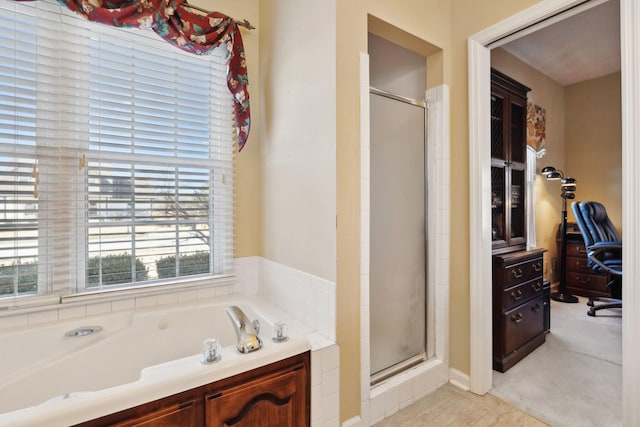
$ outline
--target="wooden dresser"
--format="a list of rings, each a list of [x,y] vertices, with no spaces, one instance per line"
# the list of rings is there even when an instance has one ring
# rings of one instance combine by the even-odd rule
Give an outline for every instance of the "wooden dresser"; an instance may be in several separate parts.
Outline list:
[[[610,280],[609,274],[604,272],[600,273],[595,271],[589,267],[586,254],[586,250],[582,236],[579,229],[575,223],[567,223],[567,230],[566,272],[566,286],[569,293],[581,296],[590,297],[610,297],[611,295],[607,286]],[[558,248],[560,244],[559,231],[558,233]]]
[[[543,286],[543,257],[544,249],[532,249],[493,255],[493,369],[502,372],[506,371],[545,341],[545,324]]]

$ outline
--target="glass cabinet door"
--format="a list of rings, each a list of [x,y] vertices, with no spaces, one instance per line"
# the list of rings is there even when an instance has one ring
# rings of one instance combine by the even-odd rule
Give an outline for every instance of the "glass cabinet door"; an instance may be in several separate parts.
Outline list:
[[[494,83],[492,74],[491,101],[491,198],[492,220],[492,244],[494,251],[505,252],[515,248],[524,248],[526,241],[525,230],[526,222],[525,197],[526,141],[526,90],[522,96],[514,88],[520,84],[504,76],[499,77],[500,83]]]

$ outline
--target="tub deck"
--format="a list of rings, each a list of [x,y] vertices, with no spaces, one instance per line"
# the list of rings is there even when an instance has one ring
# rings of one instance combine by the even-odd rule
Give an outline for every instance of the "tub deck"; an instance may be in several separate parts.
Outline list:
[[[312,331],[300,325],[290,325],[289,330],[292,338],[285,343],[275,343],[270,339],[273,323],[281,319],[275,310],[246,297],[234,296],[194,302],[64,321],[37,328],[21,328],[0,332],[3,349],[0,355],[0,425],[41,426],[68,425],[81,422],[229,377],[310,350],[310,345],[304,334]],[[225,311],[228,305],[239,305],[250,318],[260,320],[263,348],[253,353],[241,354],[235,350],[235,333]],[[222,361],[205,366],[200,361],[201,344],[206,338],[218,338],[222,347]],[[85,326],[102,326],[102,330],[86,336],[68,337],[65,332]]]

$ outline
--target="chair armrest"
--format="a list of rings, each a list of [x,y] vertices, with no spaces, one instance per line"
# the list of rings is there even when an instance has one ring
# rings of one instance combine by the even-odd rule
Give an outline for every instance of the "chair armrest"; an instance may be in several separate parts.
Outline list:
[[[601,241],[589,246],[586,248],[590,251],[615,250],[621,250],[622,248],[622,242],[613,241],[609,242],[605,241]]]
[[[607,241],[595,243],[587,247],[587,254],[588,258],[601,268],[604,270],[617,275],[622,275],[622,242],[618,241],[607,242]]]

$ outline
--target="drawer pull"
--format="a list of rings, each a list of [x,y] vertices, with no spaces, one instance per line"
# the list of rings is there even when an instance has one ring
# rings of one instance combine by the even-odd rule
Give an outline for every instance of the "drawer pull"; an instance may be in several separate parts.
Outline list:
[[[582,246],[576,246],[576,250],[578,253],[585,254],[587,253],[586,249],[583,249]]]
[[[540,272],[542,268],[542,266],[541,262],[537,262],[533,264],[532,267],[535,272]]]
[[[537,312],[541,310],[542,308],[542,307],[539,303],[535,303],[537,304],[534,304],[531,308],[532,311]]]
[[[531,286],[535,293],[541,290],[542,289],[542,285],[539,281],[537,282],[532,284]]]
[[[512,274],[515,279],[518,279],[522,277],[523,273],[522,269],[520,268],[516,268],[518,269],[512,269]]]
[[[580,276],[576,276],[576,281],[581,285],[585,285],[590,283],[591,281],[591,279],[587,277],[588,278],[583,278]]]
[[[516,301],[520,299],[521,298],[523,294],[522,290],[518,289],[517,291],[512,291],[511,294],[512,298]]]
[[[516,323],[516,324],[521,322],[523,318],[522,314],[519,312],[511,316],[511,318],[512,322]]]

